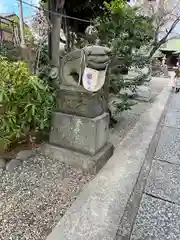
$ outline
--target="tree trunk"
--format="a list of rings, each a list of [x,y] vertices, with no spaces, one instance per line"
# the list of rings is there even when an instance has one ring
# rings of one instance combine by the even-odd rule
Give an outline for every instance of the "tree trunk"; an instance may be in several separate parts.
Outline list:
[[[60,36],[61,20],[62,18],[58,16],[53,16],[52,19],[52,26],[51,41],[52,47],[51,45],[52,57],[51,62],[53,66],[58,66],[59,64],[59,48]]]
[[[60,66],[59,65],[59,49],[60,35],[60,31],[62,24],[62,15],[65,2],[65,0],[57,0],[53,1],[49,0],[51,5],[50,9],[52,12],[56,12],[58,14],[55,14],[51,13],[51,15],[50,20],[52,24],[52,28],[50,36],[50,54],[51,64],[56,67]]]
[[[164,42],[160,42],[156,44],[155,44],[150,51],[148,58],[152,58],[152,57],[155,53],[161,46],[163,43],[166,43]]]
[[[19,10],[19,20],[20,30],[21,40],[20,45],[21,43],[21,48],[26,48],[24,34],[24,26],[23,15],[22,0],[19,0],[18,6]]]

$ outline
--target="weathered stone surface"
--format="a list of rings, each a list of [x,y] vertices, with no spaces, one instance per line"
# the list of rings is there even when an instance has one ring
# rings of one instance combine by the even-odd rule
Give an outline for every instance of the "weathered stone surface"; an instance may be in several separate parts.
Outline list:
[[[0,169],[5,169],[6,165],[6,163],[4,159],[0,157]]]
[[[158,159],[165,160],[173,163],[180,164],[180,130],[178,129],[166,127],[164,127],[162,131],[159,143],[155,154],[155,158]]]
[[[159,125],[151,143],[150,144],[148,151],[145,158],[144,163],[140,171],[137,181],[127,205],[122,219],[121,219],[119,228],[115,240],[129,240],[131,235],[131,231],[136,217],[139,209],[140,202],[142,198],[143,193],[146,186],[146,181],[148,177],[149,173],[151,169],[154,153],[156,149],[158,142],[161,130],[162,130],[162,125]],[[161,119],[165,118],[164,117],[164,113],[162,117]]]
[[[107,101],[105,100],[103,92],[101,91],[97,93],[93,93],[81,90],[77,88],[73,89],[74,88],[66,87],[62,86],[60,90],[57,91],[57,111],[58,111],[69,114],[86,117],[93,118],[98,116],[102,114],[107,111]]]
[[[180,204],[180,166],[172,164],[166,162],[158,161],[157,160],[153,162],[152,168],[148,179],[147,186],[145,192],[161,198],[167,200]]]
[[[82,74],[84,71],[85,66],[85,62],[83,61],[82,60],[82,51],[81,49],[77,49],[71,52],[70,52],[64,56],[61,62],[60,68],[60,72],[61,84],[65,86],[74,86],[80,88],[81,86],[81,81],[79,87],[78,82],[79,78],[77,77],[80,73],[80,69]],[[85,53],[86,61],[86,65],[91,68],[95,69],[99,71],[104,70],[109,62],[110,56],[109,58],[110,49],[106,47],[100,46],[88,46],[83,48],[83,53]],[[76,75],[76,77],[73,76]]]
[[[117,115],[118,115],[121,113],[117,114],[117,104],[121,104],[123,100],[123,99],[118,97],[114,94],[109,94],[108,99],[108,107],[114,119],[117,119]]]
[[[151,92],[150,87],[143,85],[142,86],[138,86],[136,90],[136,96],[135,98],[139,100],[146,101],[150,101],[151,97],[152,97],[152,93]]]
[[[17,159],[13,159],[7,163],[6,166],[6,170],[11,173],[18,167],[20,166],[22,162],[20,162],[22,161]]]
[[[179,221],[180,217],[180,206],[173,204],[160,200],[154,198],[146,195],[144,195],[142,199],[138,215],[137,216],[131,237],[131,240],[166,240],[179,240],[180,238],[180,225]]]
[[[130,97],[133,97],[136,93],[136,92],[128,88],[127,89],[123,89],[118,93],[121,95],[126,95]]]
[[[106,145],[108,137],[109,127],[109,114],[105,113],[95,118],[88,118],[76,116],[68,114],[60,113],[57,112],[53,114],[52,129],[50,135],[50,144],[52,144],[72,150],[87,154],[94,155],[99,151]]]
[[[0,154],[3,154],[4,153],[6,149],[6,145],[4,141],[1,139],[0,140]],[[0,136],[4,135],[3,134],[1,130],[0,131]]]
[[[169,109],[169,110],[166,117],[165,121],[165,125],[168,126],[173,127],[180,128],[180,109]]]
[[[16,159],[20,160],[25,161],[29,158],[35,155],[35,152],[32,150],[23,150],[21,151],[16,155]]]
[[[180,94],[178,93],[174,94],[173,94],[171,102],[169,108],[172,109],[180,109],[180,100],[179,102],[180,98]]]
[[[113,144],[107,143],[107,145],[98,152],[95,156],[91,156],[80,153],[63,148],[48,144],[44,144],[41,149],[43,154],[44,154],[49,157],[58,161],[63,162],[67,164],[70,164],[76,167],[81,168],[85,171],[92,172],[90,173],[96,174],[103,166],[109,159],[113,154],[114,149],[112,145]]]
[[[127,72],[129,73],[125,75],[124,74],[123,78],[126,82],[127,79],[127,81],[136,79],[136,77],[137,79],[140,74],[136,71],[132,70],[131,70]]]

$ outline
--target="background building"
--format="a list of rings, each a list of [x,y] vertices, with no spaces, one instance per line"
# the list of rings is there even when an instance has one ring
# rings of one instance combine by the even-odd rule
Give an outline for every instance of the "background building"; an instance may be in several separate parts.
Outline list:
[[[17,31],[17,24],[15,24],[14,20],[13,22],[13,17],[17,16],[13,13],[8,13],[10,14],[4,13],[0,13],[0,40],[3,41],[14,41],[15,35],[16,35],[15,31]]]

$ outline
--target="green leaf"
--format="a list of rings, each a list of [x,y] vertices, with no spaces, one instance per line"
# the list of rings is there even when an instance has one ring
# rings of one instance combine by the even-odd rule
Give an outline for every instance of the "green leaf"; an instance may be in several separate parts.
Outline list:
[[[3,92],[1,89],[0,94],[0,103],[4,102],[3,101],[3,95],[4,97]]]
[[[52,110],[55,105],[55,97],[48,85],[36,76],[31,76],[28,69],[26,63],[19,61],[13,62],[3,58],[1,58],[0,61],[0,102],[3,102],[3,105],[6,106],[6,111],[1,115],[0,122],[0,132],[3,133],[3,140],[4,138],[9,145],[13,141],[17,141],[20,137],[24,136],[24,129],[28,129],[30,131],[37,129],[41,129],[50,128],[50,122]]]

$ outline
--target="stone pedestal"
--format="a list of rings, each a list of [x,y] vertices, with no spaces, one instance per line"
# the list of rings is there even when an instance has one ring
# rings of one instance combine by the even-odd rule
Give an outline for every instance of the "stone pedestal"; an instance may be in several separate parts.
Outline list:
[[[107,102],[103,93],[103,91],[100,91],[96,93],[93,93],[89,92],[82,88],[78,88],[67,86],[69,87],[63,86],[60,87],[62,88],[58,90],[56,96],[57,94],[57,111],[70,114],[75,115],[92,118],[94,118],[102,114],[107,111]]]
[[[42,149],[43,153],[49,157],[56,159],[58,161],[64,162],[64,163],[73,165],[74,166],[82,169],[85,171],[91,172],[92,174],[96,174],[104,165],[109,159],[113,154],[113,149],[114,151],[112,144],[108,143],[107,143],[96,155],[92,156],[74,151],[72,150],[60,147],[50,144],[46,144],[42,145]]]
[[[109,143],[107,143],[109,130],[109,113],[104,113],[94,118],[82,117],[60,112],[54,112],[52,120],[52,128],[50,133],[49,144],[45,144],[43,148],[43,152],[50,157],[56,158],[58,160],[75,166],[80,167],[86,171],[92,171],[96,173],[113,154],[113,146]]]
[[[82,117],[58,112],[54,112],[52,120],[52,128],[49,141],[52,144],[72,150],[76,151],[93,156],[98,152],[106,145],[108,137],[109,121],[109,114],[105,113],[95,118],[90,118]]]

